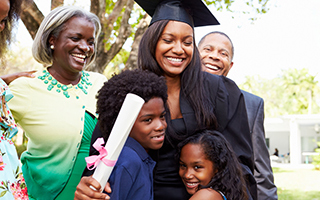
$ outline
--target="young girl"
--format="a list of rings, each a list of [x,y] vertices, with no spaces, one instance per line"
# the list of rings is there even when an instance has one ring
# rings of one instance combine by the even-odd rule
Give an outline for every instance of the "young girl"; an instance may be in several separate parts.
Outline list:
[[[140,70],[128,70],[114,76],[107,82],[106,81],[98,94],[97,109],[99,116],[98,121],[104,141],[107,141],[124,100],[128,93],[132,93],[137,95],[144,99],[145,101],[131,130],[129,136],[113,170],[110,176],[109,181],[112,191],[109,198],[117,200],[136,199],[153,200],[153,170],[155,163],[147,152],[151,149],[156,150],[161,148],[163,144],[165,132],[167,125],[165,117],[166,112],[167,90],[164,78],[158,76],[151,72]],[[75,194],[75,199],[81,199],[81,192],[78,188],[83,188],[86,178],[83,178],[78,186],[77,190]],[[86,170],[83,174],[90,175],[94,172]],[[100,196],[89,196],[96,199]],[[92,137],[92,142],[96,141],[96,138]],[[90,154],[96,154],[96,152],[90,152]]]
[[[230,145],[226,140],[222,134],[217,131],[209,130],[199,131],[199,132],[179,143],[178,147],[179,163],[180,163],[179,174],[189,194],[193,195],[189,200],[195,200],[199,199],[204,200],[243,200],[248,199],[245,187],[245,183],[242,174],[241,168],[236,156]]]

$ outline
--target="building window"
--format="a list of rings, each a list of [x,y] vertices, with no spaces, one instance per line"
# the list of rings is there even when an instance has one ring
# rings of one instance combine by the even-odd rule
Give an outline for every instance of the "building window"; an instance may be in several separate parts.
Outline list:
[[[265,138],[266,146],[267,144],[268,149],[270,149],[270,143],[269,138]]]

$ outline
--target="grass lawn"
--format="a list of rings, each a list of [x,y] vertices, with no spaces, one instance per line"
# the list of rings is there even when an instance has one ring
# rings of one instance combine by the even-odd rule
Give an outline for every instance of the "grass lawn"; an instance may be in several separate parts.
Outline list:
[[[320,200],[320,171],[312,169],[293,169],[277,168],[273,168],[275,183],[278,189],[278,199],[281,200]]]

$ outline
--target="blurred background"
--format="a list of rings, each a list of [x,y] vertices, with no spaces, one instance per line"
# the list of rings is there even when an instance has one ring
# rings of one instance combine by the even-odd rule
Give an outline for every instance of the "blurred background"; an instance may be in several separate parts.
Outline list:
[[[280,190],[279,199],[320,199],[320,184],[316,187],[306,186],[310,183],[313,185],[318,183],[309,180],[320,180],[319,171],[315,174],[306,173],[306,183],[298,184],[298,190],[295,186],[285,187],[292,184],[280,182],[283,180],[282,175],[297,168],[300,173],[307,169],[311,170],[320,168],[319,148],[320,144],[320,84],[320,66],[319,62],[320,52],[320,0],[245,0],[241,1],[229,0],[205,0],[206,4],[222,25],[195,28],[195,38],[197,43],[206,33],[217,30],[224,32],[232,39],[235,48],[234,65],[228,76],[237,83],[240,88],[257,95],[263,98],[265,103],[265,119],[266,141],[271,156],[277,147],[281,156],[272,158],[272,164],[275,174],[275,180]],[[18,25],[15,29],[15,39],[0,66],[0,74],[6,74],[15,72],[42,68],[42,66],[32,59],[31,48],[34,36],[44,16],[55,7],[62,5],[74,5],[82,7],[96,14],[102,23],[103,31],[99,38],[97,59],[95,64],[90,70],[102,73],[108,77],[125,69],[133,69],[137,67],[137,48],[142,35],[148,26],[150,17],[132,0],[26,0],[22,4],[23,12]],[[26,140],[21,132],[16,140],[17,147],[20,154],[25,148]],[[306,196],[305,190],[309,190],[310,195]],[[291,177],[297,177],[289,173]]]

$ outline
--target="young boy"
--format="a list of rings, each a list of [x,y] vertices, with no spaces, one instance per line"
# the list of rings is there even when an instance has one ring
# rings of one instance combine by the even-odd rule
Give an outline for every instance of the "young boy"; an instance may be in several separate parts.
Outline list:
[[[164,78],[156,75],[150,72],[139,70],[128,70],[114,76],[108,81],[103,86],[98,93],[97,110],[99,115],[98,122],[101,134],[106,142],[114,124],[126,95],[129,93],[135,94],[146,100],[134,124],[127,140],[108,181],[113,191],[108,195],[114,200],[139,199],[153,199],[153,170],[155,163],[147,153],[150,149],[155,150],[161,148],[164,141],[165,130],[167,126],[165,118],[166,111],[167,89]],[[85,184],[83,178],[77,188],[76,197],[79,193],[79,189]],[[94,173],[86,169],[84,173],[87,176]],[[92,138],[92,144],[96,139],[96,133]],[[97,154],[97,152],[90,152],[90,154]]]

